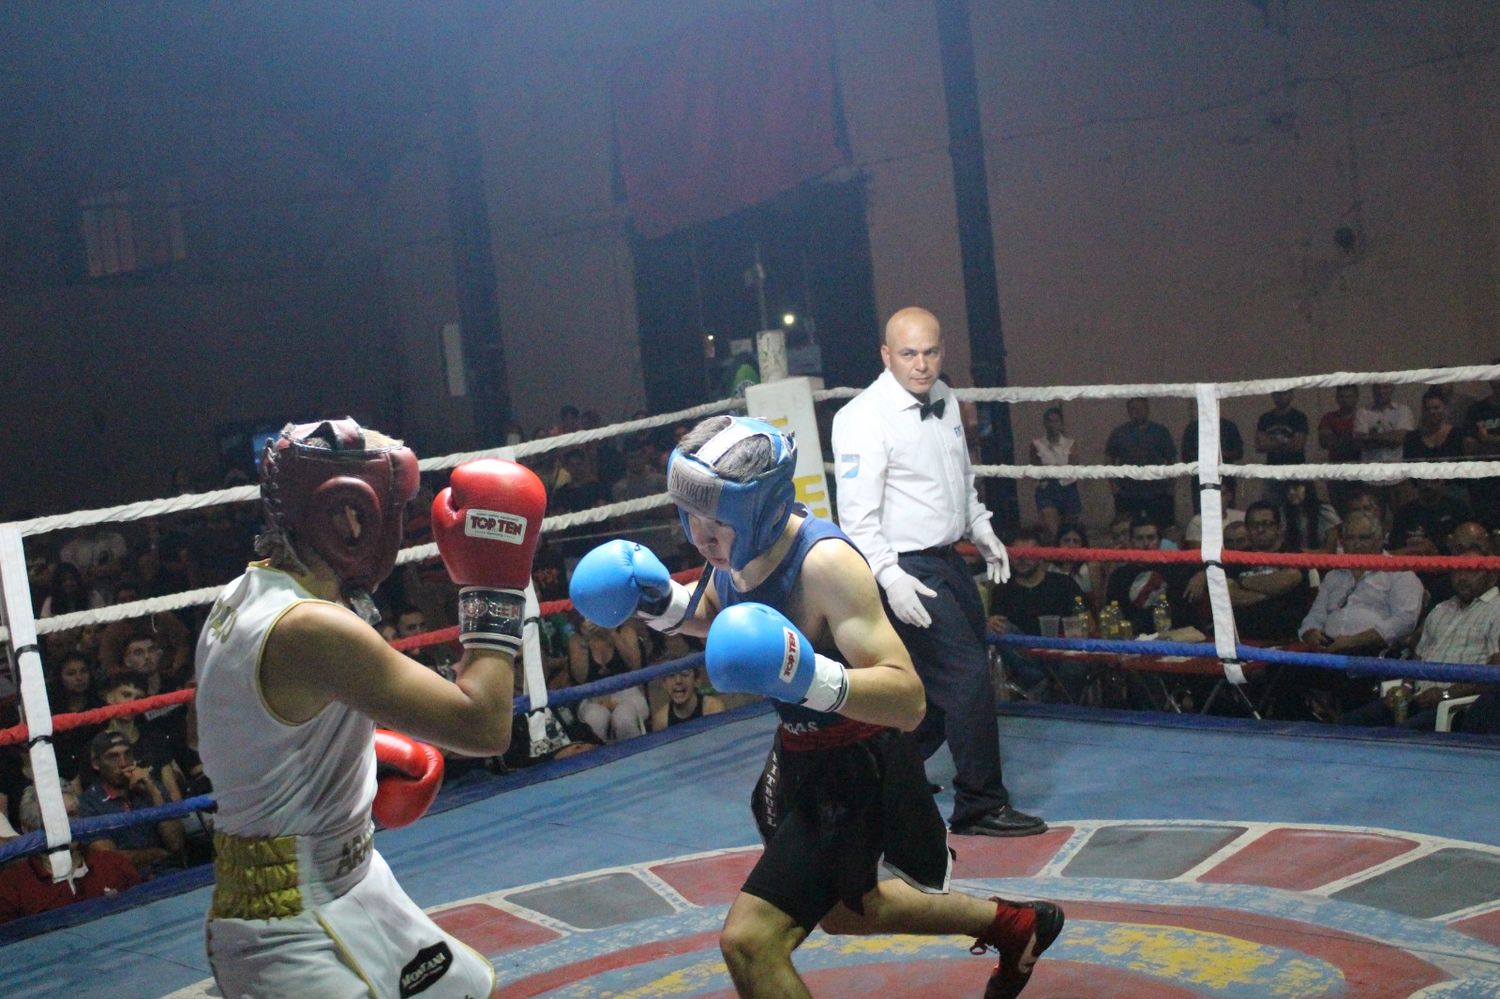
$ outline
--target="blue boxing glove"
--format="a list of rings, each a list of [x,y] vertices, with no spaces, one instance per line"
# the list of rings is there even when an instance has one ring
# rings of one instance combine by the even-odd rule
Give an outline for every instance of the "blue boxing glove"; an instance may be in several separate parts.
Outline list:
[[[570,580],[570,596],[577,610],[588,620],[608,628],[617,627],[635,613],[657,630],[672,633],[686,616],[691,593],[687,588],[673,580],[664,564],[648,548],[619,538],[594,548],[579,561]]]
[[[780,612],[764,604],[744,603],[731,606],[716,615],[708,633],[706,649],[706,669],[715,689],[727,692],[755,693],[822,712],[837,712],[843,706],[848,690],[847,668],[831,658],[816,654],[810,641]]]

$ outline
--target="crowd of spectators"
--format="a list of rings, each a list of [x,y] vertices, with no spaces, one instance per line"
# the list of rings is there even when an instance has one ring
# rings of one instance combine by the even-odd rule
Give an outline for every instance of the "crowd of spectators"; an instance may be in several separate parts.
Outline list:
[[[260,523],[258,503],[250,502],[27,538],[27,565],[33,608],[44,619],[228,582],[245,570]],[[59,732],[53,742],[70,814],[84,818],[186,799],[212,792],[198,759],[191,706],[178,704]],[[207,606],[49,632],[40,647],[52,713],[75,713],[177,691],[192,685],[194,648]],[[543,709],[534,723],[517,724],[511,751],[492,760],[447,758],[450,780],[476,770],[502,772],[629,738],[725,708],[699,668],[572,705]],[[211,856],[211,814],[190,813],[186,818],[142,825],[79,844],[76,861],[88,869],[77,893],[58,893],[35,857],[0,868],[0,921],[116,891],[170,869],[203,862]],[[682,426],[586,444],[538,456],[532,466],[549,486],[549,516],[666,492],[665,461]],[[700,652],[697,640],[663,636],[632,623],[611,631],[595,628],[570,611],[548,614],[540,625],[547,688],[557,690]],[[673,507],[663,506],[601,524],[552,533],[536,556],[534,582],[542,603],[566,598],[569,566],[602,537],[626,534],[652,545],[674,569],[691,565]],[[376,595],[387,640],[409,638],[453,625],[456,592],[438,558],[400,566]],[[0,842],[40,827],[29,758],[22,744],[0,749]],[[407,511],[405,546],[429,543],[435,480],[427,476]],[[450,680],[459,651],[455,643],[438,642],[406,653]],[[565,405],[555,426],[537,431],[540,437],[598,426],[597,414]],[[200,485],[174,471],[173,485],[178,492],[201,492]],[[14,697],[8,699],[0,727],[19,721]],[[249,481],[237,471],[222,482],[227,487]],[[525,674],[517,670],[518,694]]]
[[[1500,666],[1500,601],[1494,572],[1424,573],[1335,569],[1323,573],[1293,567],[1229,566],[1225,575],[1240,640],[1297,650]],[[1367,482],[1297,480],[1223,481],[1224,546],[1262,553],[1317,552],[1380,555],[1492,554],[1500,548],[1500,479],[1407,478],[1376,474]],[[1417,418],[1389,383],[1371,386],[1367,402],[1355,385],[1336,390],[1336,407],[1313,423],[1289,391],[1274,393],[1251,438],[1255,455],[1244,456],[1244,438],[1232,420],[1220,418],[1221,455],[1227,463],[1306,464],[1310,442],[1323,451],[1320,462],[1448,462],[1476,458],[1500,461],[1500,387],[1498,380],[1484,399],[1471,398],[1447,384],[1422,390]],[[1060,563],[1046,567],[1018,558],[1012,581],[991,594],[991,630],[1037,634],[1042,615],[1068,618],[1081,601],[1094,623],[1118,614],[1133,635],[1164,633],[1184,640],[1199,641],[1214,633],[1205,574],[1194,567],[1148,563]],[[1275,717],[1363,723],[1391,723],[1390,703],[1404,696],[1331,670],[1289,667],[1267,671],[1255,696],[1261,711]],[[1141,549],[1197,547],[1203,534],[1197,505],[1185,527],[1178,524],[1171,480],[1109,480],[1114,519],[1103,547]],[[1167,426],[1152,421],[1148,401],[1134,398],[1126,404],[1127,419],[1110,433],[1102,458],[1110,464],[1149,465],[1197,460],[1197,422],[1183,428],[1180,453]],[[1016,695],[1077,700],[1085,696],[1079,677],[1010,647],[1001,654]],[[1037,526],[1014,533],[1018,542],[1083,548],[1088,537],[1077,513],[1059,502],[1057,489],[1036,490]],[[1078,444],[1061,435],[1062,415],[1054,406],[1043,418],[1047,436],[1032,442],[1033,464],[1077,464]],[[1468,686],[1425,682],[1409,686],[1414,710],[1400,719],[1410,727],[1432,726],[1434,702],[1472,692]],[[1459,722],[1471,731],[1489,730],[1488,695]],[[1462,642],[1442,633],[1462,628]]]

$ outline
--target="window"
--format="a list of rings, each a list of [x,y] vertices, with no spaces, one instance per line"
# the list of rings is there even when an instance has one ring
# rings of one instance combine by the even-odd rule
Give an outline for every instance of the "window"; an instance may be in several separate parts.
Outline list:
[[[98,279],[164,267],[186,258],[185,242],[181,214],[181,197],[178,183],[170,182],[147,194],[123,188],[109,191],[83,199],[80,205],[82,233],[89,277]]]

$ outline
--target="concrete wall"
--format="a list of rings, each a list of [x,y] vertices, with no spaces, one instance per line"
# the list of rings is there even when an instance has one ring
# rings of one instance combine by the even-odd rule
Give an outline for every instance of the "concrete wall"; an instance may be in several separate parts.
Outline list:
[[[1481,2],[1271,4],[1269,18],[1256,4],[1087,4],[975,0],[971,7],[1004,327],[1013,384],[1227,379],[1349,369],[1474,362],[1494,350],[1497,304],[1496,25]],[[503,18],[479,92],[494,188],[491,198],[512,388],[527,426],[547,420],[559,399],[591,397],[607,418],[622,416],[640,400],[625,220],[609,198],[608,69],[625,50],[665,34],[694,4],[590,4],[587,11],[518,4]],[[866,178],[878,312],[921,302],[944,320],[954,382],[968,385],[967,341],[936,23],[930,0],[834,0],[838,69],[856,168]],[[1069,413],[1093,458],[1122,406],[1077,404]],[[1247,431],[1264,404],[1249,400],[1227,407]],[[1186,404],[1162,402],[1156,412],[1177,431],[1187,417]],[[1016,413],[1018,437],[1036,432],[1038,413]],[[1352,253],[1334,242],[1340,226],[1356,237]],[[1313,417],[1332,400],[1300,400]]]

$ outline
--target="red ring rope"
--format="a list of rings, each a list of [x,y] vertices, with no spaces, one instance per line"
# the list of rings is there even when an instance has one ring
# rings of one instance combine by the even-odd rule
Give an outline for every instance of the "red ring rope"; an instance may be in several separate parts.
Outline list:
[[[1445,572],[1457,570],[1500,570],[1500,556],[1355,555],[1327,553],[1256,552],[1224,549],[1219,560],[1227,565],[1303,567],[1325,569],[1339,568],[1384,571]],[[1008,549],[1012,556],[1020,555],[1030,558],[1066,562],[1102,561],[1144,563],[1204,563],[1200,549],[1154,550],[1014,546]]]

